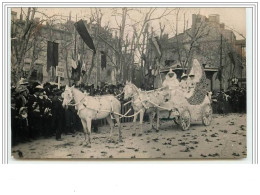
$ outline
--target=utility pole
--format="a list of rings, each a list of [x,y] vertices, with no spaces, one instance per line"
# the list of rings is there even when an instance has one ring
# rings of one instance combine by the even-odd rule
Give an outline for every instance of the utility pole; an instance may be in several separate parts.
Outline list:
[[[220,46],[220,92],[223,88],[222,81],[223,68],[222,59],[222,36],[223,36],[221,33]]]

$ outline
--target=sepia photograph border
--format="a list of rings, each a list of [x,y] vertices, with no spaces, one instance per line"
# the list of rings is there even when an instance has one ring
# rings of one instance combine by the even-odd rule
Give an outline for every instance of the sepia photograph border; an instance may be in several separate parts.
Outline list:
[[[214,2],[206,3],[202,2],[186,3],[188,2],[180,3],[163,3],[165,2],[157,3],[148,3],[144,2],[132,3],[117,2],[103,3],[97,2],[79,3],[75,2],[71,3],[60,3],[56,2],[50,3],[36,2],[38,3],[25,2],[21,3],[15,2],[2,2],[2,24],[3,28],[2,35],[2,69],[1,67],[2,85],[1,95],[2,113],[1,121],[2,127],[1,140],[2,164],[19,163],[25,163],[29,160],[16,160],[11,157],[11,131],[10,124],[11,126],[10,113],[10,85],[11,81],[10,76],[10,55],[11,50],[10,43],[11,43],[10,36],[10,8],[15,7],[26,7],[30,6],[45,7],[115,7],[164,7],[224,7],[245,7],[247,12],[246,17],[247,24],[246,45],[247,45],[246,49],[247,57],[246,62],[247,66],[247,137],[247,158],[238,160],[224,160],[220,159],[208,160],[198,160],[200,159],[190,160],[160,159],[155,161],[171,161],[171,163],[192,163],[197,162],[202,163],[237,163],[258,164],[258,119],[257,121],[258,113],[257,105],[258,107],[258,66],[257,68],[258,60],[258,23],[257,19],[258,15],[258,2],[239,3],[231,2],[220,2],[222,3]],[[80,160],[76,159],[68,160],[54,160],[60,163],[72,163],[76,161],[79,161],[83,163],[89,161],[89,159]],[[30,163],[53,163],[53,160],[34,160],[30,160]],[[129,160],[113,159],[113,161],[133,161]],[[105,159],[94,160],[93,161],[108,161]],[[153,161],[156,159],[147,159],[146,161]],[[144,161],[143,159],[140,160],[134,159],[140,161]]]

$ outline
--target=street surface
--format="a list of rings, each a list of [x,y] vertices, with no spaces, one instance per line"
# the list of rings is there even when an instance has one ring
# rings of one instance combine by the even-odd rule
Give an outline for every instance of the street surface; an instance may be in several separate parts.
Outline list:
[[[133,123],[122,123],[122,128],[123,142],[117,143],[117,137],[118,130],[115,126],[112,141],[108,141],[109,135],[109,126],[104,126],[99,128],[99,133],[92,133],[92,143],[90,148],[84,143],[84,136],[82,132],[78,132],[73,135],[62,135],[63,141],[56,141],[54,137],[46,139],[42,138],[34,141],[17,145],[12,148],[12,157],[19,159],[19,152],[21,152],[24,159],[98,159],[102,158],[109,159],[117,158],[124,159],[207,159],[224,159],[245,158],[247,154],[246,139],[246,114],[230,114],[226,115],[213,115],[213,120],[210,126],[205,126],[201,124],[192,124],[188,131],[184,131],[172,121],[161,121],[161,127],[158,133],[153,129],[151,132],[145,133],[140,137],[136,136],[132,137],[133,129]],[[143,130],[148,130],[149,124],[145,122]]]

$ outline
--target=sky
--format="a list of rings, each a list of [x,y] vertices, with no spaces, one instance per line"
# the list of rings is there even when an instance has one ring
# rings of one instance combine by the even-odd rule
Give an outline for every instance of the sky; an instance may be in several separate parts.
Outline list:
[[[179,15],[179,20],[180,32],[184,25],[184,12],[186,21],[188,20],[188,27],[190,27],[191,23],[192,14],[199,14],[207,16],[207,17],[211,14],[220,14],[220,23],[225,23],[226,29],[233,29],[238,32],[234,32],[238,40],[244,38],[238,34],[242,34],[245,38],[246,34],[246,8],[181,8],[181,11]],[[56,19],[67,19],[71,12],[72,20],[76,20],[76,15],[78,20],[83,19],[88,20],[91,13],[89,8],[63,8],[38,8],[38,10],[44,13],[49,16],[55,15],[59,15]],[[164,25],[165,23],[165,32],[169,34],[170,37],[175,35],[175,31],[174,33],[175,28],[176,18],[175,12],[172,12],[172,14],[167,16],[160,20],[155,20],[151,22],[151,24],[156,32],[154,33],[159,33],[159,21]],[[140,13],[137,8],[133,8],[129,13],[127,20],[126,34],[132,34],[132,27],[129,26],[134,23],[132,21],[139,21],[144,17],[144,13],[150,8],[142,8]],[[113,16],[114,12],[112,8],[101,8],[103,14],[104,13],[102,25],[106,25],[109,23],[110,28],[117,28],[117,22],[120,23],[120,16]],[[162,13],[165,8],[159,8],[154,13],[152,17],[157,17]],[[20,8],[12,8],[13,11],[20,13]],[[121,8],[118,8],[118,13],[121,13]],[[39,14],[35,17],[44,17]]]

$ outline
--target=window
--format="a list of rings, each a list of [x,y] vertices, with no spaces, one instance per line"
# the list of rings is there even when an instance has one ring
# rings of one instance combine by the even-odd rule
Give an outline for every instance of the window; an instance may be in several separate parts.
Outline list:
[[[35,64],[34,68],[31,75],[30,80],[33,80],[42,82],[43,78],[43,65],[41,64]]]

